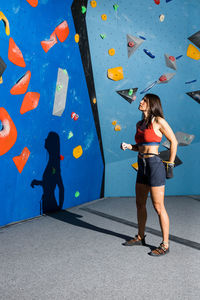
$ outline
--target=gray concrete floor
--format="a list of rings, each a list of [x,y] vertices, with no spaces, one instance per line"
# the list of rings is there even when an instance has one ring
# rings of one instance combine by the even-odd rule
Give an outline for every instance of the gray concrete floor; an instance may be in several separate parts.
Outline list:
[[[137,224],[135,198],[106,198],[64,211],[2,228],[0,228],[0,300],[65,299],[76,300],[83,299],[92,300],[151,299],[155,300],[160,299],[191,299],[200,299],[200,208],[200,196],[178,196],[176,197],[166,197],[165,203],[170,219],[170,253],[165,256],[156,258],[148,255],[153,246],[158,246],[162,239],[158,219],[149,198],[147,204],[148,216],[146,232],[146,238],[147,246],[138,247],[124,247],[122,243],[137,233]]]

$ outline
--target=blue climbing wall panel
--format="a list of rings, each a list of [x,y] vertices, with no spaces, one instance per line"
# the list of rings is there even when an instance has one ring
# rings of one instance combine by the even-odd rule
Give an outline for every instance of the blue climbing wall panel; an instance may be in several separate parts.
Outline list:
[[[0,226],[39,215],[41,212],[43,189],[41,185],[31,188],[31,181],[36,180],[44,185],[45,171],[49,165],[49,156],[46,145],[50,132],[54,132],[60,142],[60,151],[61,159],[57,165],[59,169],[52,163],[49,173],[52,179],[59,171],[64,189],[64,198],[63,209],[99,198],[101,190],[103,171],[104,167],[95,126],[78,44],[74,41],[75,31],[71,10],[72,0],[38,0],[38,7],[33,7],[25,0],[11,0],[2,2],[0,9],[9,21],[10,29],[10,36],[5,35],[4,22],[0,23],[1,48],[0,55],[8,67],[3,74],[3,82],[0,86],[1,92],[1,102],[0,106],[5,108],[11,117],[16,127],[18,135],[16,143],[9,151],[0,157]],[[31,73],[31,77],[27,92],[35,92],[40,93],[39,103],[36,109],[20,114],[20,110],[24,95],[11,95],[10,90],[14,85],[29,69]],[[61,117],[52,115],[57,81],[58,68],[67,70],[69,78],[66,107]],[[48,39],[56,27],[65,20],[69,25],[69,35],[64,42],[58,41],[46,54],[42,48],[40,42]],[[12,37],[22,53],[26,64],[25,69],[14,64],[8,60],[9,38]],[[23,170],[20,174],[13,161],[13,157],[20,155],[25,146],[31,151]],[[73,157],[73,149],[80,145],[84,153],[78,158]],[[59,186],[55,187],[55,198],[58,203],[59,195]],[[79,116],[78,121],[71,118],[72,111]],[[73,132],[73,136],[69,138],[69,132]],[[51,179],[46,185],[51,185]]]
[[[200,20],[199,16],[200,4],[198,0],[169,1],[161,0],[159,6],[152,0],[133,0],[117,0],[118,8],[113,8],[114,1],[104,1],[98,1],[95,8],[89,6],[87,13],[87,24],[95,83],[99,115],[105,159],[105,196],[128,196],[135,195],[134,186],[136,178],[136,172],[131,166],[137,159],[137,154],[131,151],[121,151],[120,146],[122,141],[134,144],[135,126],[137,121],[142,117],[138,109],[139,102],[142,98],[141,92],[163,74],[168,73],[175,73],[174,77],[166,84],[155,85],[150,92],[160,95],[165,116],[175,133],[179,131],[195,135],[193,142],[188,146],[183,147],[179,146],[177,153],[183,164],[174,169],[174,178],[166,183],[166,195],[200,194],[199,180],[200,158],[199,154],[200,144],[200,132],[199,128],[200,110],[200,105],[185,93],[200,89],[199,68],[200,61],[192,59],[186,55],[189,42],[188,37],[200,30]],[[145,39],[141,46],[128,59],[127,50],[127,34]],[[115,91],[132,88],[138,88],[136,99],[131,105],[119,95]],[[124,79],[119,81],[113,81],[107,78],[107,69],[123,66]],[[164,53],[177,58],[177,70],[172,70],[165,65]],[[121,131],[115,131],[111,121],[116,121],[121,127]],[[108,54],[109,48],[115,48],[115,53],[114,57]],[[155,58],[148,56],[142,49],[149,50]],[[107,15],[107,21],[100,18],[103,14]],[[165,16],[164,21],[160,21],[161,14]],[[165,150],[164,146],[160,147],[160,151]],[[184,83],[196,80],[192,83]]]

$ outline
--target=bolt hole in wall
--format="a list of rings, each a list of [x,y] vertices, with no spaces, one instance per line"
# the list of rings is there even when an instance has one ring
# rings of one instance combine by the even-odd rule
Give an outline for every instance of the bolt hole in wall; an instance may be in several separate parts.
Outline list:
[[[142,117],[138,109],[139,102],[147,91],[160,95],[165,117],[176,134],[179,143],[177,155],[181,162],[174,170],[174,179],[167,182],[166,187],[166,195],[200,194],[199,175],[200,161],[199,157],[200,139],[199,123],[200,115],[200,103],[199,99],[200,91],[199,71],[200,47],[200,21],[198,13],[200,9],[200,2],[187,0],[182,1],[168,0],[157,1],[151,0],[134,1],[130,0],[123,1],[119,0],[114,3],[110,1],[97,1],[96,7],[88,6],[86,19],[92,60],[100,122],[106,164],[105,179],[105,196],[135,196],[134,185],[137,174],[132,165],[137,162],[137,154],[131,151],[122,152],[119,147],[122,141],[134,144],[135,126],[137,121]],[[169,147],[164,137],[159,151],[166,151]],[[112,123],[114,119],[120,126],[120,130],[114,130]],[[130,89],[136,90],[134,100],[129,93]],[[115,48],[115,53],[112,57],[107,50]],[[190,142],[186,143],[187,137],[191,137]],[[102,15],[107,15],[106,19],[102,20]],[[120,67],[121,73],[117,73]],[[103,33],[104,39],[100,38]]]

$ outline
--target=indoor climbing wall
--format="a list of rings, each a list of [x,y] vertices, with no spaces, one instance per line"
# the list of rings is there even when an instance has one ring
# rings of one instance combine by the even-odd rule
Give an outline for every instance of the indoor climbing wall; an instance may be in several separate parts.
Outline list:
[[[99,198],[103,189],[103,180],[104,166],[97,109],[90,104],[96,105],[86,81],[84,65],[86,60],[81,56],[79,46],[84,43],[87,31],[77,32],[75,27],[74,18],[77,24],[81,23],[86,16],[79,1],[67,0],[11,0],[2,2],[0,8],[0,33],[1,39],[0,62],[0,87],[1,91],[0,120],[0,201],[0,226],[17,221],[33,217],[59,209],[70,207]],[[77,1],[77,9],[72,13],[72,4]]]
[[[174,171],[174,178],[166,182],[166,195],[200,194],[199,180],[200,156],[199,158],[200,140],[199,120],[200,116],[200,81],[199,77],[200,57],[200,21],[199,16],[200,4],[198,0],[185,0],[181,1],[171,0],[134,0],[102,1],[96,1],[88,1],[87,13],[86,17],[97,101],[105,160],[105,196],[130,196],[135,195],[134,187],[137,173],[137,153],[132,151],[122,151],[119,146],[123,141],[133,144],[137,121],[142,117],[138,107],[140,101],[146,92],[158,94],[162,102],[165,117],[176,134],[179,145],[176,160],[176,167]],[[169,153],[169,144],[164,137],[160,149],[162,157],[166,159]]]

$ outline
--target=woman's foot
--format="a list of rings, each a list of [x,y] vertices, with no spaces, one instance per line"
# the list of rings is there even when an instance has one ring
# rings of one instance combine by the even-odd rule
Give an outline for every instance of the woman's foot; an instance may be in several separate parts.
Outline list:
[[[122,244],[125,246],[131,246],[144,245],[146,244],[145,240],[146,234],[142,239],[139,235],[135,235],[135,236],[134,238],[130,240],[125,242],[125,243]]]
[[[154,256],[161,256],[166,254],[169,253],[169,244],[164,242],[162,242],[159,247],[154,250],[152,250],[149,254],[149,255]]]

